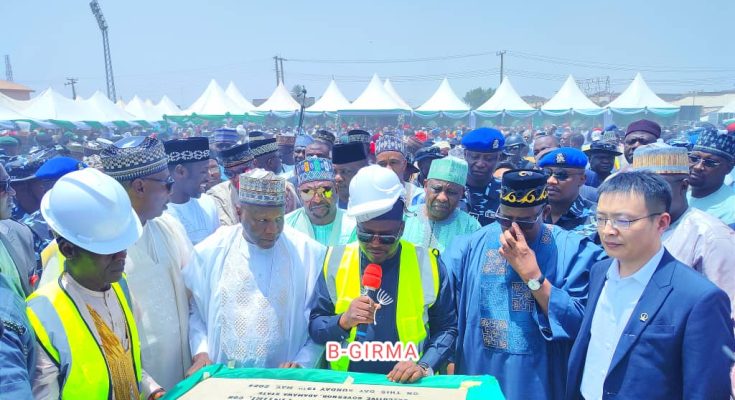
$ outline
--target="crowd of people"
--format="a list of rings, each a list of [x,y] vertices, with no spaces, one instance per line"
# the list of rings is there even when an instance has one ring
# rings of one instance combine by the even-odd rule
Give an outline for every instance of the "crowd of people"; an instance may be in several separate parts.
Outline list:
[[[0,399],[155,399],[211,363],[235,368],[315,368],[383,374],[392,381],[409,384],[434,374],[493,375],[508,399],[727,399],[731,397],[734,339],[735,265],[727,253],[735,247],[735,123],[723,129],[708,125],[688,134],[671,133],[650,120],[637,120],[621,130],[614,126],[585,132],[557,127],[544,130],[479,128],[433,129],[312,129],[298,134],[222,127],[210,132],[187,129],[152,134],[46,133],[0,137],[0,302]],[[327,360],[324,346],[333,341],[344,347],[355,342],[414,344],[419,351],[418,360],[376,360],[344,356]],[[363,278],[377,269],[379,286],[368,291]]]

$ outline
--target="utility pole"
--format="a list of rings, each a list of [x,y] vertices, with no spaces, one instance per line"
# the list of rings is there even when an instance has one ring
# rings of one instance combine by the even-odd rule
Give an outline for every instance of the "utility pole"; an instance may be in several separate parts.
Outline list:
[[[276,81],[276,85],[278,86],[280,82],[280,74],[279,63],[279,59],[278,55],[273,57],[275,65]]]
[[[107,90],[107,97],[114,103],[117,101],[112,66],[108,34],[108,25],[102,13],[102,11],[97,0],[92,0],[89,4],[94,15],[97,21],[102,34],[106,76]]]
[[[502,50],[502,51],[495,52],[497,56],[500,56],[500,83],[502,83],[504,76],[504,55],[505,55],[507,51],[506,50]]]
[[[282,57],[279,58],[280,66],[280,81],[285,84],[284,72],[283,61],[288,61]]]
[[[11,64],[9,55],[5,55],[5,60],[6,80],[9,81],[13,81],[13,76]]]
[[[76,100],[77,96],[75,88],[75,84],[79,81],[78,80],[77,78],[67,78],[66,77],[67,81],[65,84],[65,86],[71,86],[72,89],[73,99]]]

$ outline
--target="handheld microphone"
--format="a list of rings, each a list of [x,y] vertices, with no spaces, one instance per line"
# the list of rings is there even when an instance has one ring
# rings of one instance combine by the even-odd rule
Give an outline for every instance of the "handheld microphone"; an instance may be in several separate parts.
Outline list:
[[[382,277],[382,269],[380,265],[370,263],[367,265],[362,278],[362,285],[367,291],[366,295],[372,300],[377,303],[377,293],[381,285]],[[368,324],[360,324],[357,326],[356,337],[356,341],[363,341],[366,336]]]

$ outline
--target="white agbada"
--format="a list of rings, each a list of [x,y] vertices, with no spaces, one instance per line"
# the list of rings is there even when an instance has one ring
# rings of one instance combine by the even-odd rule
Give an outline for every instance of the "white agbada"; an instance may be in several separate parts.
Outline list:
[[[185,378],[184,374],[191,364],[188,339],[188,296],[181,269],[187,265],[193,250],[193,246],[186,236],[182,225],[172,216],[165,213],[160,217],[147,221],[140,239],[127,250],[127,255],[125,269],[140,337],[142,362],[149,374],[164,388],[169,389]]]
[[[186,231],[187,235],[193,244],[197,244],[216,231],[220,224],[217,206],[214,199],[209,195],[204,193],[198,198],[191,198],[186,203],[180,204],[168,203],[166,212],[179,220]]]
[[[308,334],[308,323],[315,285],[324,260],[326,247],[287,226],[272,249],[262,249],[244,240],[242,224],[220,228],[212,235],[197,245],[191,262],[184,270],[184,280],[192,295],[189,333],[192,355],[207,352],[213,362],[227,364],[231,362],[237,367],[278,367],[281,363],[293,361],[307,368],[314,368],[324,348],[312,342]]]

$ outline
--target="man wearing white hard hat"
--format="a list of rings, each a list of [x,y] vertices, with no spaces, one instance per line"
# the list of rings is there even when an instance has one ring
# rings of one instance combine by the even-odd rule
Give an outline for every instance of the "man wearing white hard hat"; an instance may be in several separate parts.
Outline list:
[[[345,356],[330,363],[330,369],[357,372],[383,373],[393,382],[410,383],[439,370],[453,351],[454,341],[457,333],[454,295],[449,286],[446,271],[435,249],[423,249],[401,239],[403,230],[404,186],[395,173],[387,168],[373,165],[361,169],[351,181],[348,214],[356,219],[358,226],[358,243],[332,247],[328,251],[322,274],[317,283],[315,304],[311,314],[309,333],[314,341],[321,344],[334,341],[342,343],[343,347],[355,340],[359,328],[363,342],[412,343],[419,350],[419,361],[400,361],[390,360],[378,361],[352,360]],[[361,296],[361,279],[369,264],[378,264],[383,276],[377,295],[379,306],[368,296]],[[337,279],[338,275],[348,279]]]
[[[113,179],[94,169],[85,169],[67,174],[42,198],[41,211],[50,228],[54,232],[65,268],[59,279],[41,287],[28,298],[28,315],[37,339],[37,355],[36,372],[32,386],[34,398],[112,398],[119,399],[138,398],[140,393],[146,398],[159,398],[164,392],[142,368],[140,340],[129,292],[124,274],[126,250],[141,237],[143,228],[124,189]]]
[[[196,245],[193,260],[183,271],[186,285],[192,294],[190,333],[190,346],[194,358],[190,373],[212,362],[250,368],[296,367],[315,368],[324,349],[308,340],[308,315],[315,284],[326,249],[317,242],[284,224],[286,197],[286,180],[272,172],[256,168],[239,176],[239,224],[220,227],[215,233]]]
[[[164,213],[174,181],[169,172],[167,156],[163,145],[158,139],[131,135],[102,150],[101,157],[105,172],[124,188],[131,204],[143,227],[142,237],[127,248],[125,268],[140,331],[142,357],[149,373],[155,380],[166,388],[171,388],[183,378],[191,363],[187,334],[188,330],[188,296],[180,270],[188,263],[193,247],[186,234],[185,228],[174,216]],[[48,261],[41,278],[41,285],[56,281],[64,263],[56,243],[52,242],[43,253],[55,253]],[[104,212],[104,208],[97,213],[87,214],[95,217]]]

